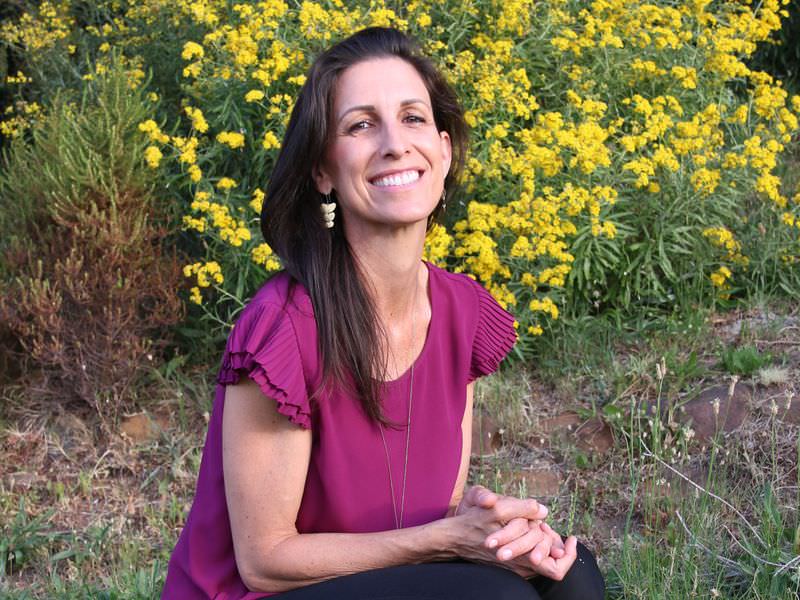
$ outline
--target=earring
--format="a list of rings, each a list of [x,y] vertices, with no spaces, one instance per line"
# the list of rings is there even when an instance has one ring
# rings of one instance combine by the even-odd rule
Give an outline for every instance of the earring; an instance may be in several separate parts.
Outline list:
[[[321,209],[326,229],[327,228],[332,228],[334,225],[336,202],[329,202],[330,199],[329,194],[325,194],[325,197],[328,202],[321,202]]]
[[[441,198],[441,205],[442,203],[441,211],[445,213],[446,207],[446,189],[443,185],[443,190]]]

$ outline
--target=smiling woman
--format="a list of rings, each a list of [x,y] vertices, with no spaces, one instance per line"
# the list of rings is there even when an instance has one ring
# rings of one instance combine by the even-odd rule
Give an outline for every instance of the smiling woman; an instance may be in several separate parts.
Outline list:
[[[534,500],[498,496],[477,485],[464,491],[469,465],[474,380],[495,371],[516,340],[512,317],[474,280],[421,261],[425,233],[455,187],[466,153],[467,129],[456,97],[441,75],[406,36],[393,29],[373,28],[361,31],[331,48],[314,62],[293,111],[263,205],[262,230],[266,241],[281,258],[285,270],[268,280],[243,311],[228,340],[219,375],[194,503],[171,559],[163,598],[252,599],[275,595],[295,599],[349,598],[468,599],[602,598],[603,581],[592,555],[572,537],[563,539],[546,524],[547,509]]]
[[[335,189],[344,216],[345,236],[358,255],[357,245],[379,233],[376,229],[400,226],[412,226],[427,219],[444,191],[444,181],[451,163],[451,146],[449,132],[437,128],[428,91],[415,68],[400,58],[389,57],[366,60],[354,65],[342,73],[335,86],[333,114],[334,122],[332,136],[321,164],[315,171],[316,188],[325,195]]]

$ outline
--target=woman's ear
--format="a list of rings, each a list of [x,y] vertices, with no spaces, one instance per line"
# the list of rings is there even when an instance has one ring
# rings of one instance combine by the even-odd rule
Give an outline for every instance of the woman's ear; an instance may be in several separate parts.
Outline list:
[[[330,194],[333,188],[332,182],[330,177],[321,165],[317,165],[312,168],[312,175],[317,189],[319,193],[325,195]]]
[[[445,179],[449,173],[452,160],[452,147],[449,134],[445,131],[439,131],[443,163],[443,174]]]

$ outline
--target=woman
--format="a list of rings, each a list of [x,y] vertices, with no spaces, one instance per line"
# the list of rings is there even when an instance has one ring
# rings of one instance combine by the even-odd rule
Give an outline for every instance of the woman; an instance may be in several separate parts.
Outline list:
[[[261,220],[265,239],[281,258],[285,269],[266,283],[241,314],[229,338],[223,359],[193,506],[171,560],[163,597],[172,599],[284,597],[297,600],[317,598],[540,598],[601,598],[603,582],[591,554],[571,537],[564,540],[543,522],[548,511],[536,501],[502,497],[475,486],[462,495],[468,472],[474,379],[494,371],[515,342],[513,320],[478,283],[421,261],[425,234],[434,214],[443,211],[463,165],[468,133],[451,87],[403,34],[391,29],[369,28],[332,47],[314,62],[294,109],[268,189]]]

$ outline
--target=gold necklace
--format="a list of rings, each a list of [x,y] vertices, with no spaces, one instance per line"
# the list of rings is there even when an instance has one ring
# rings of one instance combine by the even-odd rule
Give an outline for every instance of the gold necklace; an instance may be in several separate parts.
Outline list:
[[[402,528],[404,512],[406,483],[410,437],[410,430],[412,411],[413,396],[414,364],[417,360],[413,360],[410,369],[409,397],[408,404],[408,411],[406,427],[406,438],[404,455],[403,478],[401,492],[401,499],[399,515],[397,509],[390,458],[387,444],[382,423],[379,423],[379,427],[386,457],[393,511],[396,529]],[[415,320],[416,312],[415,305],[412,309],[412,351],[415,331]],[[418,272],[414,290],[413,302],[416,301],[418,290]]]

